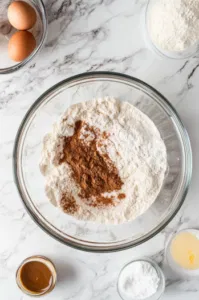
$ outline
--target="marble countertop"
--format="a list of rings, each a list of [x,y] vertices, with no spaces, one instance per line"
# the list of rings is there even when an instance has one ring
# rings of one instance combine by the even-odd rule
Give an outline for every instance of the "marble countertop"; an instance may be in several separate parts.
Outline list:
[[[166,239],[170,233],[183,228],[199,226],[199,203],[198,199],[199,191],[199,137],[196,128],[199,128],[199,104],[198,100],[199,88],[198,82],[199,76],[199,56],[184,60],[162,59],[148,49],[143,36],[143,14],[146,4],[146,0],[54,0],[46,0],[45,3],[49,18],[49,33],[44,48],[32,63],[22,70],[11,75],[0,75],[0,82],[0,248],[0,298],[4,300],[24,300],[29,298],[18,289],[15,282],[15,271],[21,261],[29,255],[42,254],[52,259],[57,267],[58,275],[58,282],[55,290],[43,299],[69,300],[99,300],[120,299],[116,287],[116,283],[119,271],[124,265],[138,255],[143,255],[152,257],[162,264],[167,276],[166,290],[162,300],[199,300],[199,280],[184,280],[176,277],[163,265],[163,256]],[[162,232],[146,243],[133,249],[111,254],[95,254],[78,251],[63,245],[45,234],[31,219],[26,212],[21,202],[13,181],[12,168],[12,154],[14,139],[19,125],[27,110],[40,94],[57,82],[72,75],[82,72],[96,70],[105,70],[121,72],[138,77],[151,85],[164,94],[177,110],[183,121],[189,133],[193,150],[194,167],[191,187],[184,205],[173,221]]]

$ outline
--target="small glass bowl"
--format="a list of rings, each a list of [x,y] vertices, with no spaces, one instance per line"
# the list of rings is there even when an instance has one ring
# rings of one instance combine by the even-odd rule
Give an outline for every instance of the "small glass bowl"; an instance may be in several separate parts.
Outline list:
[[[165,250],[165,254],[166,260],[170,268],[178,275],[183,278],[190,278],[199,277],[199,269],[193,270],[186,269],[182,267],[178,264],[176,263],[171,254],[170,249],[171,244],[174,238],[181,233],[186,232],[192,233],[194,235],[199,239],[199,230],[195,229],[184,229],[179,231],[173,235],[170,236],[167,242]]]
[[[150,11],[155,2],[160,1],[158,0],[148,0],[148,2],[144,16],[145,20],[144,21],[144,27],[145,25],[144,32],[145,33],[144,35],[145,41],[146,43],[152,51],[158,55],[163,58],[176,59],[186,59],[193,56],[198,51],[199,47],[199,43],[197,43],[192,46],[188,48],[183,51],[168,51],[161,48],[158,45],[154,44],[153,40],[151,38],[149,30],[149,26],[148,26]]]
[[[127,297],[123,294],[120,288],[120,282],[121,276],[124,270],[128,267],[133,263],[138,262],[147,262],[151,264],[153,266],[157,273],[160,279],[158,289],[156,293],[149,297],[144,299],[145,300],[156,300],[160,299],[163,294],[165,290],[165,277],[163,272],[159,266],[156,262],[149,258],[145,258],[145,257],[143,258],[139,258],[134,260],[130,262],[122,268],[118,277],[118,281],[117,286],[118,292],[121,298],[121,299],[126,300],[138,300],[138,299]]]
[[[30,296],[34,296],[37,297],[45,295],[52,291],[54,289],[57,279],[57,273],[54,265],[47,257],[43,256],[35,255],[37,256],[32,256],[27,258],[21,263],[16,272],[16,282],[21,291]],[[27,263],[32,261],[38,261],[46,265],[49,269],[52,275],[52,282],[48,289],[39,293],[35,293],[28,290],[23,284],[20,278],[20,274],[22,267]]]
[[[23,0],[31,5],[35,9],[37,16],[37,21],[33,28],[29,30],[34,36],[36,40],[37,45],[35,49],[27,58],[22,61],[18,63],[11,60],[8,55],[8,43],[10,38],[17,30],[12,27],[9,22],[7,18],[7,13],[8,7],[11,2],[10,0],[0,1],[0,43],[1,47],[0,64],[0,74],[7,74],[12,73],[24,67],[27,63],[31,61],[39,51],[44,43],[47,33],[47,16],[45,8],[42,0]]]

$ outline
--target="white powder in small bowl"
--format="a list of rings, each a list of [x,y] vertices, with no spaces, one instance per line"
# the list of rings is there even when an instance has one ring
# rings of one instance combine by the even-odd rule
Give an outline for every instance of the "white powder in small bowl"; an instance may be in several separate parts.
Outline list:
[[[121,272],[119,277],[118,286],[119,292],[123,299],[140,300],[148,298],[157,293],[160,282],[160,278],[156,270],[150,262],[143,260],[135,261],[127,265]]]
[[[183,51],[189,48],[195,44],[199,41],[199,0],[153,0],[149,1],[147,23],[149,34],[155,45],[164,50],[169,51]]]

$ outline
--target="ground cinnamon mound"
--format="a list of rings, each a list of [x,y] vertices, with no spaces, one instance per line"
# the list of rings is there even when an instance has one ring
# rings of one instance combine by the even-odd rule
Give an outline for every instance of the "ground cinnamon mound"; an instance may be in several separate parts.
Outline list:
[[[68,137],[64,137],[64,156],[60,163],[67,162],[71,167],[74,179],[81,189],[79,196],[89,205],[94,206],[115,205],[112,197],[108,198],[101,195],[106,192],[108,193],[120,190],[123,184],[117,169],[107,154],[103,154],[97,150],[97,141],[98,143],[98,147],[103,144],[103,140],[107,139],[107,135],[105,132],[101,133],[100,130],[89,125],[82,121],[77,121],[75,124],[75,128],[73,136]],[[91,134],[92,138],[88,143],[84,140]],[[126,196],[123,193],[122,196],[118,197],[118,200],[122,199]],[[83,139],[81,134],[83,130],[86,132]]]

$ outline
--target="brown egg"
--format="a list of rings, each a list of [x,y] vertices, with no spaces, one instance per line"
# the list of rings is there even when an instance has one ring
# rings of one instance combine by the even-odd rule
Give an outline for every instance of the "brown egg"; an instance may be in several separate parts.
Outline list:
[[[36,41],[33,35],[28,31],[19,31],[12,35],[11,39],[9,40],[8,49],[8,53],[10,58],[15,61],[18,62],[22,61],[30,55],[35,48],[36,46]]]
[[[33,27],[36,22],[36,13],[33,7],[31,6],[27,3],[23,1],[14,1],[16,2],[12,2],[8,8],[8,19],[12,26],[19,30],[27,30]]]

